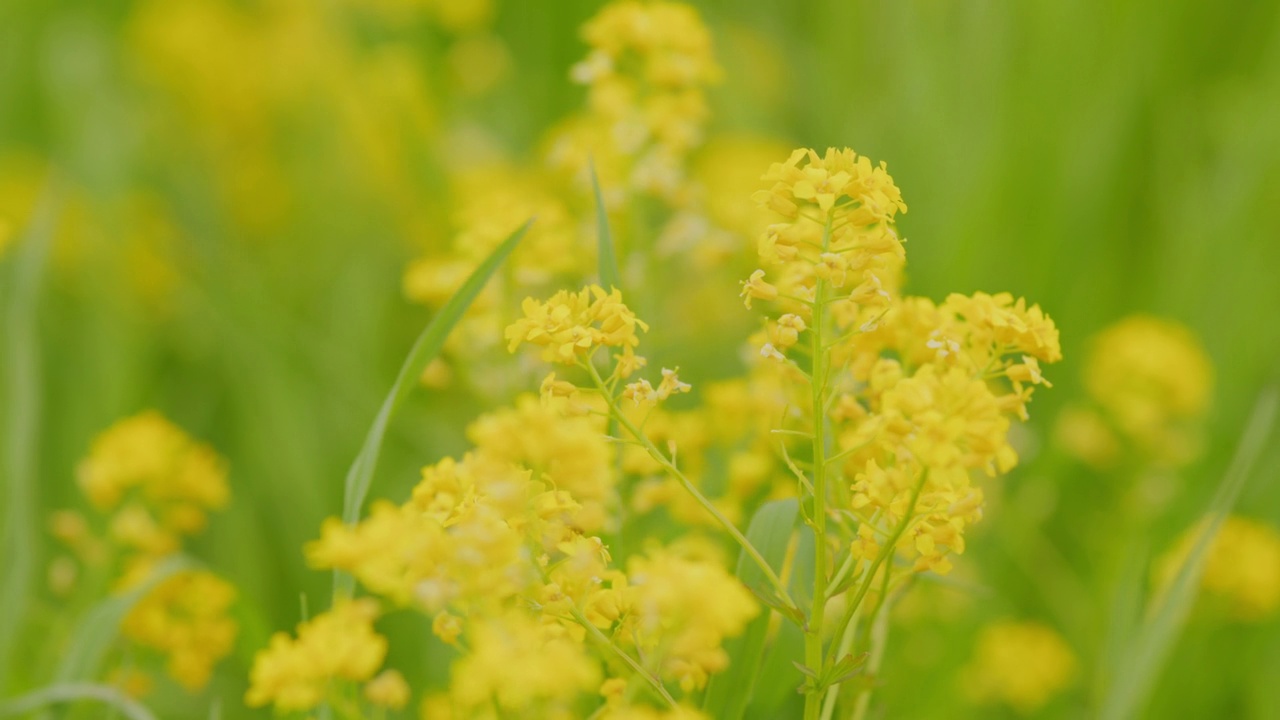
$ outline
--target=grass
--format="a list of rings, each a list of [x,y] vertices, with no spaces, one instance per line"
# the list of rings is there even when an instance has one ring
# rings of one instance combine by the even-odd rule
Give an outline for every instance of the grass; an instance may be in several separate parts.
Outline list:
[[[1117,317],[1136,310],[1177,318],[1202,337],[1218,370],[1203,459],[1174,481],[1175,493],[1130,567],[1141,568],[1194,520],[1222,509],[1212,479],[1231,461],[1242,421],[1278,368],[1280,328],[1258,317],[1280,305],[1280,197],[1280,9],[1269,3],[1140,2],[1114,6],[809,2],[794,4],[710,0],[698,4],[713,26],[726,77],[713,94],[714,132],[750,132],[817,147],[847,144],[889,164],[913,210],[901,220],[910,255],[910,290],[937,298],[949,290],[1009,290],[1041,301],[1063,330],[1066,362],[1049,372],[1056,388],[1038,398],[1023,469],[999,489],[954,584],[931,588],[954,610],[893,627],[884,677],[938,678],[923,692],[919,682],[890,682],[874,691],[888,716],[991,717],[984,710],[959,706],[949,669],[964,663],[977,623],[1003,615],[1051,618],[1085,656],[1101,656],[1108,643],[1122,647],[1097,698],[1084,688],[1043,715],[1064,718],[1104,706],[1109,717],[1276,717],[1280,696],[1270,679],[1280,674],[1280,624],[1217,633],[1179,597],[1144,626],[1135,614],[1144,585],[1136,570],[1115,570],[1135,583],[1125,592],[1096,576],[1089,529],[1105,512],[1106,487],[1051,449],[1050,428],[1062,404],[1082,393],[1079,375],[1090,335]],[[335,113],[312,97],[286,115],[270,138],[295,202],[283,223],[269,232],[241,229],[218,199],[215,152],[164,133],[175,114],[157,110],[131,70],[125,25],[136,2],[12,2],[0,7],[0,177],[8,157],[25,152],[53,158],[72,186],[4,257],[4,575],[0,583],[0,696],[8,708],[55,673],[68,648],[39,648],[24,628],[57,612],[40,583],[54,550],[41,538],[48,512],[78,503],[73,471],[95,433],[119,417],[154,405],[230,458],[235,500],[189,551],[235,581],[246,609],[241,647],[214,682],[226,717],[237,717],[251,651],[299,620],[298,597],[328,598],[329,578],[305,568],[300,550],[327,516],[355,517],[368,495],[403,498],[422,465],[465,447],[462,428],[486,403],[462,390],[405,393],[442,340],[450,312],[429,314],[402,301],[397,279],[406,259],[452,235],[451,205],[428,141],[401,131],[389,154],[404,166],[396,183],[422,218],[408,223],[362,166]],[[582,98],[564,77],[583,52],[575,30],[597,4],[575,1],[547,8],[505,3],[495,25],[513,57],[512,76],[491,95],[438,107],[431,137],[468,122],[488,129],[506,148],[527,148]],[[120,243],[140,226],[120,213],[117,201],[139,186],[163,198],[179,228],[179,286],[170,308],[157,313],[132,295],[130,265]],[[784,629],[759,668],[732,669],[765,680],[752,697],[735,696],[717,682],[707,702],[728,716],[767,717],[792,701],[803,676],[786,661],[799,637]],[[1274,457],[1262,455],[1252,483],[1237,489],[1236,510],[1280,524],[1280,490]],[[736,347],[710,344],[681,374],[699,386],[737,369]],[[447,86],[438,32],[395,38],[417,48],[435,89]],[[423,643],[395,659],[422,678],[440,678],[448,662],[439,647]],[[619,282],[606,216],[595,214],[602,284]],[[734,295],[733,282],[660,268],[712,294]],[[346,27],[357,49],[380,42],[376,27]],[[698,302],[678,299],[672,318],[697,316]],[[685,358],[686,348],[673,341],[653,358]],[[792,583],[798,600],[812,593],[812,574]],[[972,584],[991,588],[992,598],[960,590]],[[683,299],[674,281],[652,289]],[[66,684],[43,699],[71,700]],[[743,641],[762,642],[758,623]]]

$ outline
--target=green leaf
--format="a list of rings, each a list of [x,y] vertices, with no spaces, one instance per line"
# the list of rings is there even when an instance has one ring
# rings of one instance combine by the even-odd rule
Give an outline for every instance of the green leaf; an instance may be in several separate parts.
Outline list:
[[[788,704],[797,705],[800,700],[797,691],[805,681],[805,676],[792,664],[803,660],[805,639],[802,631],[797,625],[784,621],[779,627],[777,635],[768,651],[756,684],[753,688],[752,697],[745,717],[752,718],[770,718],[799,717],[800,713],[793,710]]]
[[[500,245],[476,268],[462,286],[436,315],[418,337],[405,360],[367,435],[361,450],[347,473],[344,486],[343,521],[349,525],[357,522],[370,488],[383,442],[391,416],[413,389],[426,366],[439,355],[449,333],[482,290],[489,279],[515,248],[533,223],[532,217]],[[351,594],[354,588],[354,579],[344,572],[334,571],[334,597]]]
[[[710,716],[720,719],[735,720],[742,717],[750,700],[764,660],[766,642],[771,613],[763,607],[762,612],[749,624],[743,634],[725,642],[724,647],[730,658],[729,667],[722,673],[712,676],[704,697],[703,708]],[[798,502],[793,498],[766,503],[757,510],[747,529],[746,537],[776,572],[781,573],[798,514]],[[738,561],[737,576],[750,589],[763,599],[775,596],[760,567],[742,552]]]
[[[33,489],[37,480],[36,451],[39,446],[38,432],[41,421],[40,392],[40,349],[36,315],[40,286],[56,222],[57,209],[56,190],[51,184],[45,190],[28,229],[15,246],[13,262],[3,287],[6,302],[4,310],[5,429],[4,463],[0,476],[5,481],[3,525],[0,529],[0,555],[6,559],[0,566],[0,689],[8,685],[8,671],[26,618],[26,607],[29,602],[39,540],[33,521],[37,516]]]
[[[129,720],[156,720],[155,716],[145,707],[116,688],[111,686],[91,683],[57,683],[6,701],[0,701],[0,718],[20,716],[51,705],[70,703],[91,700],[109,706]]]
[[[798,606],[807,613],[812,606],[815,574],[815,537],[812,527],[802,523],[799,528],[790,577],[788,590],[791,597]]]
[[[182,555],[173,555],[159,562],[153,569],[145,581],[122,594],[106,598],[95,605],[83,618],[72,635],[73,642],[59,664],[55,677],[55,683],[61,685],[72,682],[92,679],[97,676],[103,659],[116,639],[122,622],[135,605],[155,587],[177,573],[192,567],[191,561]]]
[[[1184,624],[1196,596],[1210,544],[1238,498],[1271,434],[1280,395],[1275,388],[1269,388],[1258,400],[1234,457],[1205,515],[1198,523],[1201,529],[1196,541],[1179,568],[1169,588],[1154,601],[1146,620],[1137,630],[1125,658],[1116,668],[1116,677],[1103,700],[1100,716],[1103,720],[1125,720],[1139,715]]]
[[[611,287],[621,290],[622,286],[615,248],[609,225],[607,212],[593,159],[589,163],[589,168],[592,184],[597,218],[599,279],[601,286],[607,289]]]

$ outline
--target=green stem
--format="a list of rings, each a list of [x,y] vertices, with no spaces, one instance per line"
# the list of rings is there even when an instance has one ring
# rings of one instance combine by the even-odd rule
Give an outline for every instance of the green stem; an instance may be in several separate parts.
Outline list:
[[[618,407],[615,398],[590,360],[582,363],[607,404],[611,415],[666,472],[679,481],[701,506],[710,513],[760,569],[780,599],[790,607],[796,607],[785,585],[766,560],[735,525],[705,497],[678,467],[667,458],[648,438],[641,430],[624,415]]]
[[[661,680],[645,668],[635,659],[612,642],[603,632],[587,619],[580,609],[575,605],[571,606],[571,611],[576,621],[585,628],[594,639],[609,649],[651,686],[654,690],[672,710],[678,710],[678,704],[666,689]]]
[[[927,478],[927,469],[922,471],[912,492],[908,507],[903,517],[895,528],[894,532],[885,542],[876,558],[866,573],[853,599],[846,610],[845,616],[838,627],[842,628],[848,625],[874,582],[876,571],[893,555],[897,543],[907,528],[914,516],[914,510]]]
[[[827,557],[828,545],[826,531],[827,471],[826,452],[827,448],[826,389],[829,359],[829,352],[823,341],[828,284],[819,278],[816,282],[811,322],[809,330],[812,356],[811,385],[811,409],[813,470],[811,523],[815,538],[814,586],[812,604],[805,630],[805,665],[820,676],[824,671],[822,638],[828,582]],[[817,720],[821,711],[822,693],[814,687],[806,693],[804,717],[808,720]],[[828,217],[823,228],[823,252],[829,250],[832,220]]]
[[[875,676],[879,671],[885,651],[890,624],[890,615],[888,607],[888,573],[886,573],[886,580],[882,587],[882,596],[873,615],[870,642],[870,656],[866,670],[871,676]],[[857,697],[853,720],[864,720],[869,709],[872,692],[872,687],[866,687]]]

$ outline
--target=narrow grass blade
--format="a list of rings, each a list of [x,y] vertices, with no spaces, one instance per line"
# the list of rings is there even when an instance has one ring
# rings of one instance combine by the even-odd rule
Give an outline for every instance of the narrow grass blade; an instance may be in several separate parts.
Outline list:
[[[704,699],[703,709],[712,717],[722,720],[735,720],[742,717],[750,700],[764,661],[766,638],[772,612],[768,607],[762,607],[762,612],[748,626],[742,635],[725,643],[724,648],[731,660],[726,671],[711,678]],[[754,515],[747,529],[746,537],[780,576],[798,513],[798,502],[793,498],[765,503]],[[743,553],[738,562],[737,577],[757,594],[769,594],[773,592],[762,570]]]
[[[121,624],[132,608],[152,589],[173,575],[192,566],[190,559],[176,554],[155,565],[147,580],[124,593],[104,599],[95,605],[82,619],[72,635],[73,642],[59,664],[54,680],[58,685],[92,679],[98,674],[101,664],[117,637]]]
[[[757,679],[747,714],[748,718],[793,718],[800,717],[799,707],[795,707],[802,696],[796,692],[806,679],[797,667],[804,657],[804,634],[800,627],[790,622],[783,621],[780,625]]]
[[[145,707],[116,688],[111,686],[91,683],[58,683],[9,700],[0,701],[0,718],[21,716],[36,710],[53,705],[85,701],[95,701],[108,706],[128,720],[156,720],[156,716]]]
[[[8,686],[10,666],[26,615],[26,606],[29,601],[37,547],[34,519],[36,515],[36,453],[41,412],[40,401],[40,362],[36,315],[40,285],[56,222],[57,208],[56,193],[51,183],[44,193],[28,230],[18,242],[9,280],[2,289],[6,296],[4,365],[5,377],[6,436],[3,471],[0,476],[5,478],[3,528],[0,532],[0,551],[5,560],[0,566],[0,689]]]
[[[1137,716],[1143,707],[1192,607],[1204,568],[1205,559],[1211,542],[1234,505],[1264,448],[1273,428],[1280,394],[1276,388],[1269,388],[1258,400],[1233,459],[1205,515],[1199,523],[1201,529],[1196,541],[1177,572],[1169,588],[1155,600],[1146,620],[1137,630],[1129,653],[1117,670],[1117,677],[1105,696],[1099,717],[1103,720],[1123,720]]]
[[[607,211],[593,160],[591,160],[589,166],[596,208],[598,240],[598,256],[599,278],[601,286],[607,289],[611,287],[621,290],[622,286],[615,248],[609,225]]]
[[[472,273],[463,285],[437,314],[418,337],[405,360],[367,435],[361,450],[347,473],[344,486],[343,519],[348,525],[357,522],[371,485],[385,434],[392,414],[413,389],[426,366],[439,355],[449,333],[482,290],[489,279],[515,248],[533,223],[532,218],[503,242]],[[354,580],[345,573],[334,571],[334,596],[350,594],[354,587]]]

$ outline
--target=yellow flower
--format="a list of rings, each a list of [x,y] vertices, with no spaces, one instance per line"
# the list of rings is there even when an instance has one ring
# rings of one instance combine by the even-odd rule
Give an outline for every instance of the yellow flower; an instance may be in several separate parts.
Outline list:
[[[606,346],[632,350],[639,344],[637,330],[648,331],[648,325],[638,319],[622,301],[621,293],[617,289],[607,292],[599,286],[591,285],[576,293],[560,291],[545,302],[529,297],[521,304],[524,316],[506,329],[509,351],[513,352],[525,342],[544,348],[543,360],[573,365],[597,347]]]
[[[130,491],[137,491],[147,504],[159,511],[158,525],[175,533],[189,534],[203,527],[205,511],[220,508],[226,503],[229,495],[224,464],[211,448],[195,441],[155,411],[150,411],[119,421],[95,439],[88,457],[79,465],[78,476],[81,489],[98,510],[115,508]]]
[[[648,655],[658,651],[664,676],[674,678],[687,692],[703,687],[710,675],[725,670],[729,658],[721,647],[723,640],[740,634],[759,610],[750,593],[730,574],[714,562],[687,557],[669,548],[635,557],[629,562],[627,598],[630,609],[626,622],[637,643]]]
[[[1102,331],[1093,341],[1084,371],[1085,385],[1090,397],[1121,436],[1154,462],[1175,467],[1184,465],[1197,457],[1199,444],[1197,426],[1207,410],[1213,383],[1213,370],[1205,350],[1188,329],[1173,322],[1143,315],[1123,319]]]
[[[250,676],[250,686],[244,700],[251,708],[272,704],[278,712],[302,711],[312,709],[324,701],[331,681],[363,682],[372,677],[381,665],[387,650],[387,641],[372,628],[379,613],[378,603],[367,599],[339,601],[331,610],[299,624],[296,639],[283,632],[272,636],[269,647],[256,654]]]
[[[1033,715],[1070,685],[1076,673],[1076,659],[1070,648],[1056,632],[1047,626],[1034,622],[1000,621],[984,628],[978,638],[972,658],[961,674],[962,687],[971,700],[981,703],[1001,702],[1008,705],[1023,715]]]
[[[366,700],[376,707],[398,710],[407,705],[411,695],[411,691],[403,675],[395,670],[389,669],[382,672],[364,685],[363,694]]]
[[[202,570],[177,573],[147,593],[132,609],[123,622],[122,629],[124,636],[142,646],[157,650],[167,658],[167,673],[188,690],[195,691],[207,685],[214,665],[232,651],[238,624],[227,614],[236,596],[234,587],[211,573]]]
[[[469,652],[455,662],[451,674],[450,694],[459,708],[471,711],[495,703],[504,714],[547,716],[565,712],[574,706],[580,694],[590,692],[599,686],[601,673],[598,663],[588,653],[584,645],[568,637],[560,625],[538,622],[525,613],[514,611],[470,624],[467,635]]]
[[[1261,621],[1280,608],[1280,532],[1268,524],[1244,517],[1233,516],[1226,519],[1215,538],[1211,540],[1205,562],[1201,585],[1207,592],[1225,601],[1231,613],[1241,621]],[[1158,563],[1156,586],[1167,587],[1199,537],[1200,531],[1198,527],[1186,533]]]

